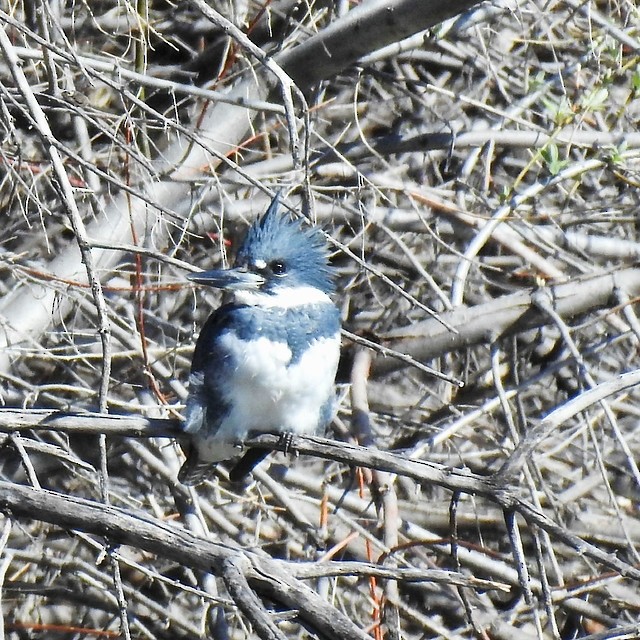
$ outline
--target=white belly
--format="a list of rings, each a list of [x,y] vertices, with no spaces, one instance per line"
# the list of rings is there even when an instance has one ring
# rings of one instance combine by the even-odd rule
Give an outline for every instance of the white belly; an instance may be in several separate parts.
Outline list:
[[[230,332],[220,337],[221,346],[228,352],[235,354],[236,365],[226,385],[229,390],[224,396],[231,410],[222,422],[214,438],[199,445],[201,449],[206,449],[218,459],[228,458],[239,453],[231,444],[243,439],[251,432],[291,432],[299,434],[314,434],[322,425],[322,409],[334,393],[334,382],[338,364],[340,339],[339,334],[314,341],[297,363],[291,364],[292,352],[285,343],[271,343],[266,337],[247,343]]]

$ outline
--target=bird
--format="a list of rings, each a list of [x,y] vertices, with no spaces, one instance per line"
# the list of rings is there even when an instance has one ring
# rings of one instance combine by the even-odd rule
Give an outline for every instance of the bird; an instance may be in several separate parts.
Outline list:
[[[251,225],[238,251],[232,268],[198,272],[186,276],[194,283],[222,289],[229,299],[209,316],[197,340],[192,360],[183,431],[190,437],[185,459],[177,478],[185,485],[196,485],[209,478],[218,462],[227,461],[234,463],[229,475],[230,480],[237,481],[248,475],[269,452],[252,448],[243,453],[242,442],[250,436],[265,433],[287,435],[320,434],[332,419],[336,403],[335,380],[340,354],[340,311],[331,297],[335,294],[334,269],[330,266],[328,246],[321,230],[279,211],[279,194],[275,195],[266,212]]]

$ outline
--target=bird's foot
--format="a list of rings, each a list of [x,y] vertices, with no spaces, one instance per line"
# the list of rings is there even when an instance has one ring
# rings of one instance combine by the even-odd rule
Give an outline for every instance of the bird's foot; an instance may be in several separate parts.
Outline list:
[[[293,450],[294,434],[291,432],[284,432],[280,434],[280,443],[283,447],[283,451],[285,454],[294,453],[296,452]]]

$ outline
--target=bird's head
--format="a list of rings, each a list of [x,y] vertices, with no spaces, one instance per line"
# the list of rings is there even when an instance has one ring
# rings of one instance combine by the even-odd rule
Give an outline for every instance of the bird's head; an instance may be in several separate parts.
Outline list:
[[[328,249],[322,233],[316,228],[302,226],[301,222],[278,212],[279,199],[277,194],[265,214],[252,224],[238,252],[233,268],[190,274],[188,278],[197,283],[232,291],[238,301],[261,306],[293,306],[323,300],[335,289],[328,260]]]

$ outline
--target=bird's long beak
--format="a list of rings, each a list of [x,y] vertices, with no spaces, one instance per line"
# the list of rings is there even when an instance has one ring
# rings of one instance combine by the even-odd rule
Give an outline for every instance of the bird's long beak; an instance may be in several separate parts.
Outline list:
[[[225,290],[254,290],[259,288],[266,281],[263,277],[243,267],[230,268],[230,269],[206,271],[187,275],[188,279],[196,283]]]

